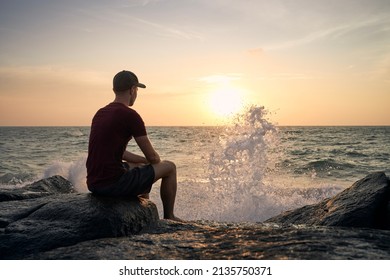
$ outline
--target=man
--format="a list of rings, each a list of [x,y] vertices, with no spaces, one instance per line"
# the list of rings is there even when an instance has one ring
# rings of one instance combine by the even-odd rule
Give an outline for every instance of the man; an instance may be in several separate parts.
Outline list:
[[[87,163],[87,181],[88,189],[94,194],[109,196],[148,196],[153,183],[162,178],[160,193],[163,204],[164,214],[164,219],[179,220],[174,214],[174,208],[177,186],[176,166],[173,162],[161,160],[159,155],[153,147],[148,137],[143,120],[137,112],[130,108],[136,101],[138,88],[147,88],[144,84],[139,83],[137,76],[132,72],[123,70],[115,75],[113,81],[114,101],[98,111],[92,121],[89,143]],[[144,155],[144,157],[134,154],[126,150],[127,144],[133,137]]]

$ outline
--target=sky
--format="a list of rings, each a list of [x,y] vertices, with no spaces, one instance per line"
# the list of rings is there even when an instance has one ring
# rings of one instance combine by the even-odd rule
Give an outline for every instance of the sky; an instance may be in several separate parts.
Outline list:
[[[159,126],[214,125],[223,124],[230,115],[249,106],[264,106],[268,111],[269,120],[278,125],[390,125],[390,0],[241,0],[76,0],[59,1],[55,0],[0,0],[0,126],[89,126],[95,111],[113,101],[112,78],[118,72],[125,69],[134,72],[147,88],[138,90],[138,98],[133,108],[141,114],[147,126]]]

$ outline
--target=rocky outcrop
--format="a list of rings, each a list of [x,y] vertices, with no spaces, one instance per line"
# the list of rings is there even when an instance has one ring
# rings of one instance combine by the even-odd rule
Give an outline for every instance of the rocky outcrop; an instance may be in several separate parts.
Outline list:
[[[238,223],[234,224],[204,221],[191,222],[187,224],[164,221],[160,221],[159,226],[147,233],[119,238],[109,238],[83,242],[73,246],[60,248],[39,254],[27,256],[31,259],[74,259],[97,259],[120,260],[128,259],[147,260],[175,259],[196,260],[263,259],[329,260],[344,260],[349,259],[360,260],[390,260],[390,232],[381,230],[335,227],[311,226],[278,226],[274,224],[250,223]]]
[[[28,193],[34,193],[22,200],[20,195],[26,195],[26,191],[17,191],[18,196],[8,195],[12,200],[0,202],[0,259],[7,259],[390,259],[389,201],[390,191],[389,179],[382,173],[373,173],[337,195],[314,205],[307,206],[281,214],[263,223],[228,223],[205,221],[184,223],[164,221],[158,221],[158,215],[155,205],[148,200],[136,199],[118,199],[98,197],[88,194],[76,194],[71,187],[67,192],[60,185],[68,186],[69,182],[58,176],[35,183],[34,186],[46,186],[55,181],[54,186],[46,188],[38,187],[30,188]]]
[[[384,173],[373,173],[355,183],[350,187],[332,198],[326,199],[317,204],[307,206],[281,214],[266,221],[281,224],[299,224],[312,225],[333,226],[390,229],[390,214],[389,210],[390,190],[390,185],[389,180]]]
[[[0,189],[0,202],[4,201],[17,200],[21,200],[35,198],[57,194],[64,193],[73,193],[75,192],[72,184],[60,176],[55,176],[39,181],[32,184],[25,186],[21,188],[13,189]]]
[[[15,200],[4,201],[0,203],[0,227],[4,230],[0,234],[0,259],[7,259],[22,258],[29,254],[41,252],[64,246],[73,245],[83,241],[111,237],[128,236],[140,232],[153,225],[158,221],[158,214],[156,206],[150,200],[134,198],[110,198],[98,197],[91,194],[83,194],[73,193],[73,189],[68,188],[69,182],[58,176],[43,180],[32,185],[35,188],[29,188],[29,199],[20,200],[19,194],[25,194],[17,190],[18,195]],[[68,189],[69,194],[64,194],[64,189]],[[16,196],[9,196],[12,200]]]

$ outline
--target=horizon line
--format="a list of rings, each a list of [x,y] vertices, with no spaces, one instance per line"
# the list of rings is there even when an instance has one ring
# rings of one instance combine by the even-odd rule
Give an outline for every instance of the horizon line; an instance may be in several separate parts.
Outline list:
[[[340,124],[334,125],[331,124],[327,125],[298,125],[300,124],[294,125],[285,125],[273,124],[274,126],[279,127],[390,127],[390,124],[376,124],[370,125],[366,124],[356,125],[350,125],[346,124],[338,125]],[[91,127],[91,125],[0,125],[1,128],[6,127],[12,128],[13,127],[21,127],[19,128],[26,127],[26,128],[33,127]],[[145,127],[220,127],[229,126],[233,124],[225,124],[223,125],[145,125]]]

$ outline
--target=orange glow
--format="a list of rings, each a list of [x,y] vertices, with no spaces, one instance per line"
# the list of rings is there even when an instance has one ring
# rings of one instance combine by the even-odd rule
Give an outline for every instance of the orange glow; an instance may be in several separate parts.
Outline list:
[[[252,1],[250,6],[241,1],[191,1],[187,3],[177,0],[172,1],[177,7],[173,9],[163,1],[115,1],[109,5],[100,1],[55,1],[50,5],[41,0],[35,0],[32,9],[26,8],[24,1],[8,1],[1,11],[6,16],[0,17],[0,33],[2,40],[0,47],[0,126],[90,125],[91,119],[97,110],[113,100],[112,79],[117,72],[126,69],[134,72],[148,88],[140,90],[134,109],[139,112],[148,126],[215,125],[248,105],[264,106],[272,115],[272,121],[280,125],[390,125],[390,105],[389,83],[390,56],[388,51],[389,25],[389,13],[385,11],[384,1],[374,0],[356,4],[352,0],[349,6],[343,0],[328,6],[325,1],[298,1],[286,4],[281,1]]]
[[[226,86],[218,89],[210,93],[209,105],[213,113],[219,117],[227,117],[235,114],[239,112],[243,107],[243,94],[237,89]]]

